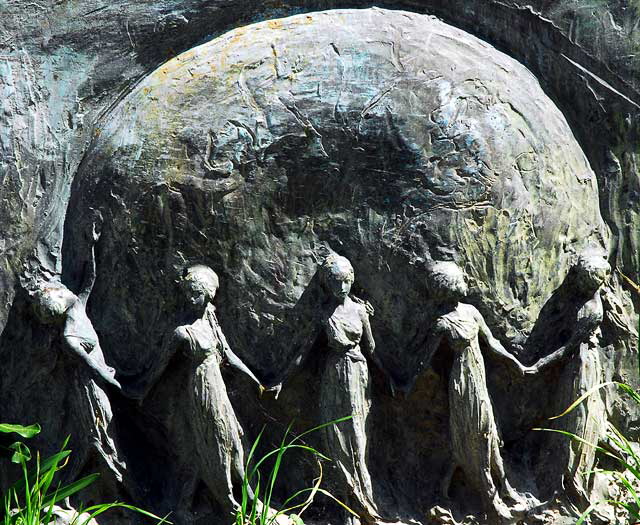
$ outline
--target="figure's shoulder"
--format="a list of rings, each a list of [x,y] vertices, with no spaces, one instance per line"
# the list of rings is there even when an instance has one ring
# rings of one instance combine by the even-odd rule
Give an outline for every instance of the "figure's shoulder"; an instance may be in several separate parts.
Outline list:
[[[474,306],[470,304],[466,303],[460,303],[456,309],[458,313],[461,317],[469,319],[472,318],[478,320],[482,320],[484,319],[480,311]]]
[[[188,326],[184,325],[178,327],[172,332],[171,337],[174,341],[178,342],[182,342],[187,340],[191,337],[189,337]]]
[[[437,334],[440,334],[446,330],[449,324],[449,320],[448,316],[451,314],[444,314],[437,318],[434,324],[433,328],[433,332]]]
[[[358,311],[361,316],[366,317],[370,317],[374,315],[374,309],[372,305],[367,301],[359,298],[355,296],[348,296],[347,300],[352,307]]]
[[[479,311],[474,305],[466,303],[459,303],[458,308],[460,311],[472,313],[479,315],[481,315]]]

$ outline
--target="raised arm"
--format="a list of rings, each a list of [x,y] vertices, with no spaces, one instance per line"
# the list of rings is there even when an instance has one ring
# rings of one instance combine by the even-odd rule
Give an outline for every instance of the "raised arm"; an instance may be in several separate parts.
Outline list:
[[[494,355],[510,362],[522,374],[530,371],[531,370],[520,363],[520,361],[507,351],[500,342],[493,335],[485,321],[481,313],[474,308],[474,315],[479,327],[479,335],[486,343],[488,348]]]
[[[100,237],[101,216],[97,216],[92,224],[91,231],[87,236],[90,247],[89,252],[89,257],[84,266],[84,270],[82,286],[78,296],[78,298],[85,307],[96,280],[96,270],[95,245]]]

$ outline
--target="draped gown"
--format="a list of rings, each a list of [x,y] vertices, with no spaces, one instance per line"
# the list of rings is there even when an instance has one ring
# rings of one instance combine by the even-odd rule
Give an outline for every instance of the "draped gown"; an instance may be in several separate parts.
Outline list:
[[[204,482],[220,504],[231,513],[237,503],[233,495],[233,484],[242,482],[243,463],[242,430],[230,401],[221,372],[224,338],[215,315],[214,307],[209,303],[204,317],[189,325],[180,327],[176,330],[176,334],[183,344],[181,346],[189,361],[188,399],[190,411],[185,415],[190,420],[194,433],[193,439],[198,457],[199,472]]]
[[[510,511],[501,500],[494,480],[499,480],[507,490],[511,490],[507,483],[500,451],[501,442],[487,385],[484,361],[479,344],[479,324],[475,317],[479,314],[472,305],[460,304],[455,310],[442,316],[437,320],[436,329],[443,337],[454,354],[448,389],[450,430],[454,463],[453,468],[462,468],[470,484],[475,486],[490,507],[495,508],[498,513],[508,515]]]
[[[361,350],[360,345],[364,328],[363,318],[368,315],[364,306],[347,298],[345,304],[340,306],[325,320],[324,325],[328,341],[328,352],[321,381],[320,406],[322,422],[326,422],[352,414],[352,419],[324,428],[324,439],[327,454],[336,465],[343,484],[350,489],[358,511],[366,518],[375,519],[378,515],[373,499],[372,483],[367,464],[367,446],[366,423],[370,407],[370,378],[366,359]]]
[[[93,372],[83,363],[79,363],[75,358],[73,363],[66,362],[72,360],[66,356],[61,363],[71,376],[68,382],[68,389],[64,403],[68,419],[68,425],[65,431],[70,434],[70,446],[73,451],[70,457],[69,464],[63,472],[66,478],[73,480],[77,477],[92,454],[113,473],[117,481],[121,481],[125,467],[114,438],[114,430],[112,422],[113,415],[109,399],[103,388],[96,381]],[[67,312],[63,332],[63,338],[66,344],[81,345],[97,365],[111,376],[115,376],[115,370],[107,365],[96,333],[86,313],[84,305],[78,299]]]

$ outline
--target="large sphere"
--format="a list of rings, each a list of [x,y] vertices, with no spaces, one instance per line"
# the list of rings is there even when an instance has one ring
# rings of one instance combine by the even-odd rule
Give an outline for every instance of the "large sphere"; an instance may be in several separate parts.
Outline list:
[[[94,316],[105,346],[122,368],[136,368],[136,359],[146,359],[162,332],[175,326],[175,282],[185,265],[207,263],[221,276],[221,288],[217,299],[222,325],[237,351],[264,372],[283,364],[281,354],[291,352],[291,339],[279,337],[282,327],[295,334],[299,328],[290,316],[328,246],[351,260],[356,271],[356,293],[366,296],[376,308],[374,330],[381,353],[391,360],[417,345],[430,300],[424,281],[426,260],[454,260],[469,274],[473,301],[506,343],[524,338],[541,308],[585,246],[606,246],[606,230],[601,219],[595,178],[565,119],[527,68],[483,42],[430,16],[371,9],[321,12],[265,22],[238,29],[173,58],[138,84],[109,114],[77,179],[66,228],[70,247],[91,208],[102,209],[105,221],[96,297]]]

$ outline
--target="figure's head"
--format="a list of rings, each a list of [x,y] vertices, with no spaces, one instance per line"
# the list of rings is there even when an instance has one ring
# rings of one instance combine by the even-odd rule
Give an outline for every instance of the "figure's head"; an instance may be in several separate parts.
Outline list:
[[[190,304],[197,307],[205,306],[209,302],[213,301],[219,285],[219,279],[216,273],[210,267],[203,265],[193,265],[185,270],[182,281],[185,293]]]
[[[350,262],[347,258],[336,254],[332,254],[325,259],[320,268],[322,277],[322,282],[330,293],[336,298],[340,300],[345,300],[351,289],[354,279],[354,270]]]
[[[607,260],[603,255],[599,254],[588,253],[580,256],[577,262],[574,266],[575,278],[576,285],[580,291],[589,294],[595,293],[609,278],[611,273],[611,267]]]
[[[63,319],[65,314],[78,299],[77,296],[61,283],[57,282],[45,282],[38,285],[37,289],[33,295],[34,301],[34,310],[38,318],[44,323],[54,323]]]
[[[464,273],[460,267],[455,263],[450,261],[440,261],[432,264],[429,268],[428,285],[433,294],[440,299],[460,300],[467,295],[468,291]]]

